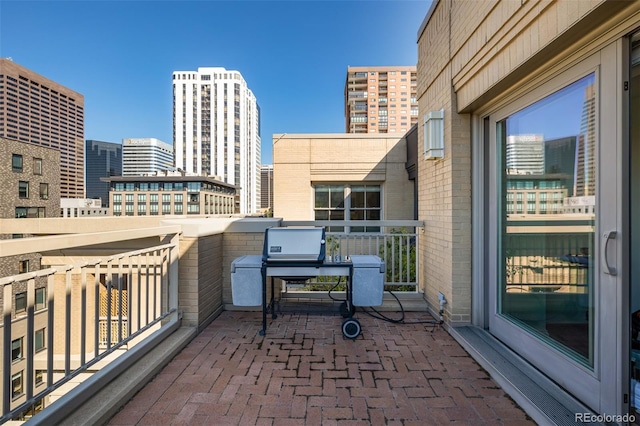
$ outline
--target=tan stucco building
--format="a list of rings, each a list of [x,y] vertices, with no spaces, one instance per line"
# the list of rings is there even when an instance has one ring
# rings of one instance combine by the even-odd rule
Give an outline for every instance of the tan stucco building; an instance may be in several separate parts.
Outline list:
[[[589,420],[579,414],[590,411],[601,416],[597,421],[620,423],[637,408],[632,389],[637,383],[637,332],[630,319],[640,308],[640,231],[640,155],[640,2],[615,1],[493,1],[435,0],[418,31],[418,99],[420,112],[418,134],[418,219],[425,222],[425,238],[420,239],[420,278],[428,303],[436,309],[440,298],[446,298],[445,319],[450,329],[539,424],[556,424],[561,416],[556,408],[564,406],[567,423]],[[569,208],[573,201],[595,200],[588,209]],[[443,142],[443,155],[433,155],[426,149]],[[442,138],[433,130],[435,121],[443,117]],[[535,388],[551,397],[545,401],[526,389]],[[516,366],[510,373],[501,366]]]
[[[414,187],[406,170],[407,154],[406,138],[400,134],[377,135],[357,134],[274,134],[273,138],[274,178],[274,216],[289,220],[391,220],[414,219]]]

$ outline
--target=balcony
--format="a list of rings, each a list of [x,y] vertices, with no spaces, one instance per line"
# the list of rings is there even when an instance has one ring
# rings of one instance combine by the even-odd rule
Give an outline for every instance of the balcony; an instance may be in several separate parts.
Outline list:
[[[232,305],[230,291],[230,264],[239,255],[260,254],[266,227],[311,224],[262,218],[235,218],[103,217],[64,219],[1,219],[3,233],[39,235],[33,238],[0,241],[0,255],[4,260],[39,252],[41,256],[41,269],[0,279],[3,289],[3,423],[29,420],[29,424],[237,424],[275,423],[288,421],[324,424],[345,419],[380,425],[389,421],[427,423],[461,420],[477,423],[509,422],[526,425],[527,417],[433,317],[418,288],[419,258],[416,253],[423,223],[415,221],[330,223],[347,228],[362,225],[379,229],[376,233],[329,233],[329,254],[379,254],[387,263],[386,287],[395,290],[377,311],[365,309],[356,313],[364,332],[355,340],[343,339],[340,328],[341,319],[336,302],[327,292],[313,292],[283,284],[277,288],[277,318],[271,320],[266,336],[259,336],[261,312]],[[15,293],[27,292],[24,314],[14,313]],[[15,340],[23,339],[20,353],[15,352]]]

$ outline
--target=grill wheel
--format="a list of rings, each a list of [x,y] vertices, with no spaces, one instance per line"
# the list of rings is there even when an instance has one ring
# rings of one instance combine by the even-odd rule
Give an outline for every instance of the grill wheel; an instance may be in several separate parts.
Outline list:
[[[347,338],[352,339],[356,339],[360,335],[361,331],[361,326],[359,322],[354,318],[350,318],[345,320],[342,325],[342,329],[343,335]]]

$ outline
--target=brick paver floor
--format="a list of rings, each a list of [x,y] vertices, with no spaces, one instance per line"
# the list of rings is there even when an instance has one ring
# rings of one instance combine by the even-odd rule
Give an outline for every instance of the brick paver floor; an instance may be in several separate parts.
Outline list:
[[[524,413],[446,331],[421,322],[432,319],[426,313],[406,312],[405,323],[392,323],[358,312],[356,317],[362,325],[362,334],[356,340],[344,339],[341,329],[342,316],[311,313],[282,313],[275,321],[270,318],[266,337],[260,336],[261,313],[226,311],[196,337],[110,421],[110,425],[410,425],[466,424],[471,425],[517,425],[534,424]]]

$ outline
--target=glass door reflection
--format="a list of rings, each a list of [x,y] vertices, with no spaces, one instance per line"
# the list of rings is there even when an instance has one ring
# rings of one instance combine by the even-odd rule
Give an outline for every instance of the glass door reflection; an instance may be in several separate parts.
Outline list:
[[[499,261],[498,314],[530,333],[590,368],[594,366],[594,269],[593,265],[596,192],[596,104],[595,74],[590,74],[497,123],[499,190],[499,236],[498,243]]]

